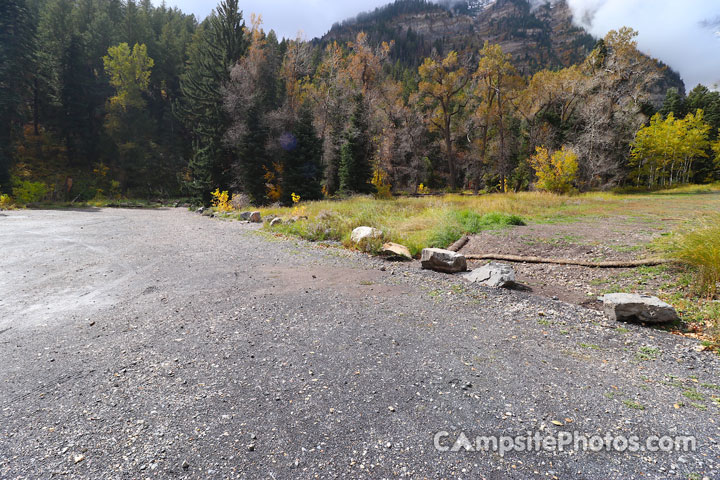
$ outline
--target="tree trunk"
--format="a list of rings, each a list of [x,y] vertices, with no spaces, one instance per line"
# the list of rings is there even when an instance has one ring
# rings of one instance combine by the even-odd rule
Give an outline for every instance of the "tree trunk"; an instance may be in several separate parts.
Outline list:
[[[451,189],[455,191],[456,185],[456,171],[453,148],[452,147],[452,141],[450,127],[450,121],[446,122],[444,135],[445,137],[445,145],[446,149],[449,172],[449,184]]]

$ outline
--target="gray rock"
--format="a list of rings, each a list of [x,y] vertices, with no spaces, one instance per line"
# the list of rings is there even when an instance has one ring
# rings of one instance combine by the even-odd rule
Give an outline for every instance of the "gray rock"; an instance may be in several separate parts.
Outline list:
[[[197,213],[202,214],[205,210],[205,208],[203,207],[199,207],[196,211]]]
[[[266,223],[271,223],[274,219],[278,218],[276,215],[272,214],[271,214],[264,217],[263,218],[263,222]]]
[[[422,250],[421,261],[422,268],[447,273],[452,273],[467,271],[467,262],[465,256],[461,254],[447,250],[434,248],[427,248]]]
[[[259,211],[253,211],[248,218],[249,221],[253,223],[261,223],[262,219],[261,215]]]
[[[277,225],[281,225],[283,222],[281,218],[277,217],[275,218],[273,218],[270,222],[270,226],[273,227]]]
[[[471,283],[478,283],[486,286],[498,288],[507,288],[515,285],[515,270],[509,265],[495,262],[491,262],[463,276],[465,280]]]
[[[252,212],[246,211],[241,213],[240,214],[240,218],[243,220],[249,220],[250,216],[251,216]]]
[[[679,320],[676,310],[670,305],[655,297],[647,295],[621,293],[605,294],[602,298],[604,306],[604,312],[610,320],[624,321],[633,320],[649,323],[664,323]]]
[[[390,260],[405,261],[412,260],[412,256],[408,248],[402,245],[395,243],[390,242],[384,244],[382,250],[382,254]]]
[[[354,243],[358,244],[364,241],[369,239],[378,238],[382,236],[383,232],[374,228],[365,226],[361,226],[354,229],[351,235],[351,239]]]

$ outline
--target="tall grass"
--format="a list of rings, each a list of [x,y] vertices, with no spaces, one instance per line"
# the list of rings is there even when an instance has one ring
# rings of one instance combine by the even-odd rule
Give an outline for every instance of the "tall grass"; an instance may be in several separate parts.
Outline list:
[[[525,223],[518,215],[495,212],[483,214],[482,215],[472,210],[466,209],[450,212],[443,224],[433,230],[429,239],[429,247],[446,248],[464,235],[478,233],[484,230],[496,229],[511,226],[525,225]]]
[[[565,196],[539,192],[503,193],[479,196],[465,195],[453,195],[418,197],[402,197],[386,200],[363,196],[358,196],[340,200],[329,200],[300,203],[301,216],[309,217],[295,223],[282,225],[272,230],[312,240],[336,240],[350,246],[350,233],[355,227],[365,225],[377,228],[384,232],[384,240],[405,244],[414,255],[429,246],[446,247],[462,235],[492,228],[500,228],[514,224],[508,217],[515,216],[532,222],[569,222],[591,216],[645,216],[663,224],[667,216],[687,218],[707,209],[720,209],[720,184],[708,186],[683,188],[640,195],[620,195],[606,192]],[[270,207],[261,209],[263,215],[272,214],[287,218],[297,215],[294,208]],[[696,193],[708,193],[713,195],[693,195]]]
[[[370,226],[384,231],[384,240],[404,244],[415,255],[428,246],[446,247],[463,235],[494,228],[500,228],[521,223],[521,217],[564,207],[571,198],[541,193],[519,193],[477,196],[448,195],[441,197],[424,197],[420,198],[404,197],[391,200],[383,200],[359,196],[340,201],[322,201],[302,203],[302,214],[308,217],[294,223],[281,225],[273,230],[311,240],[335,240],[350,245],[350,234],[357,226]],[[293,217],[293,209],[278,207],[261,209],[263,215],[273,214],[283,217]]]
[[[718,284],[720,280],[720,214],[713,214],[697,220],[697,225],[686,230],[676,232],[668,243],[667,250],[672,257],[680,262],[690,266],[696,273],[696,288],[701,295],[715,296],[718,292]]]

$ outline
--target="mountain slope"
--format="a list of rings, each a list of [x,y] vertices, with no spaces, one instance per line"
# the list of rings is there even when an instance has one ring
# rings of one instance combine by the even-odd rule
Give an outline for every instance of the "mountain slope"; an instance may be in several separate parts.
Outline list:
[[[486,40],[501,45],[504,51],[512,54],[520,73],[530,74],[543,68],[555,68],[570,65],[582,60],[593,47],[597,40],[572,24],[571,12],[564,1],[553,6],[546,5],[533,9],[526,0],[478,0],[456,3],[452,5],[431,3],[424,0],[400,0],[387,6],[334,26],[320,41],[324,43],[335,41],[345,42],[354,39],[358,32],[365,31],[373,42],[396,41],[392,54],[393,58],[408,66],[417,66],[435,50],[441,54],[454,50],[462,51],[466,49],[477,51]]]
[[[505,52],[512,54],[516,68],[521,74],[530,75],[542,69],[557,69],[581,62],[593,48],[597,40],[581,28],[574,25],[571,11],[565,0],[543,3],[533,2],[534,6],[527,0],[471,0],[463,1],[445,0],[435,3],[424,0],[398,0],[391,4],[336,25],[318,41],[322,45],[336,40],[342,43],[353,40],[361,30],[367,33],[372,44],[395,41],[391,54],[392,59],[408,67],[415,67],[434,52],[445,54],[451,50],[477,52],[486,40],[502,47]],[[673,87],[684,92],[684,85],[679,75],[667,67],[665,77],[653,90],[653,104],[659,106],[667,89]]]

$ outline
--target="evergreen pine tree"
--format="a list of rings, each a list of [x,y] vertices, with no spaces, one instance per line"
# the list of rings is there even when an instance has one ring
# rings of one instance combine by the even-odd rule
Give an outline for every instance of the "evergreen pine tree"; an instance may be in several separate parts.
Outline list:
[[[679,93],[678,89],[673,87],[668,89],[662,106],[659,111],[665,118],[672,112],[676,118],[684,118],[688,112],[685,97]]]
[[[191,179],[185,186],[198,198],[202,198],[205,203],[210,201],[210,190],[215,188],[228,189],[230,182],[230,171],[232,160],[232,153],[222,142],[230,121],[223,109],[222,88],[229,80],[230,67],[236,63],[246,49],[242,13],[238,9],[238,0],[223,0],[219,5],[216,12],[205,22],[197,34],[194,45],[190,46],[189,65],[181,80],[182,100],[176,105],[178,114],[192,134],[195,148],[204,151],[200,155],[196,149],[188,166]],[[209,175],[212,188],[204,192],[197,190]]]
[[[336,116],[330,127],[329,138],[324,152],[325,174],[325,187],[327,192],[332,195],[338,191],[340,186],[339,173],[341,150],[343,142],[343,134],[342,121],[340,117]]]
[[[10,170],[13,153],[13,140],[24,116],[23,108],[29,92],[29,74],[32,70],[31,66],[34,41],[34,28],[26,5],[25,0],[3,0],[0,4],[0,192],[8,192],[10,188]]]
[[[341,148],[339,172],[340,189],[341,193],[370,193],[374,191],[374,187],[370,182],[372,175],[372,167],[370,162],[371,152],[371,144],[368,132],[367,114],[362,95],[357,95],[355,99],[355,109],[351,117],[349,125],[344,134],[344,141]]]
[[[63,61],[62,84],[60,92],[61,121],[58,127],[65,141],[69,161],[76,166],[81,159],[87,162],[90,159],[94,141],[90,134],[94,133],[93,116],[94,107],[90,93],[94,77],[93,73],[84,58],[82,40],[78,35],[73,34],[70,38],[69,44],[65,48]]]
[[[299,118],[295,124],[292,134],[284,144],[285,152],[283,160],[283,204],[292,204],[291,194],[299,195],[302,200],[317,200],[322,198],[322,185],[321,150],[322,146],[313,124],[313,115],[309,105],[304,104],[300,111]]]
[[[256,103],[249,107],[247,114],[247,130],[243,136],[238,149],[240,172],[240,182],[243,187],[243,191],[250,197],[252,204],[261,205],[267,202],[265,179],[266,170],[268,165],[266,146],[268,139],[268,129],[264,124],[260,105]]]

